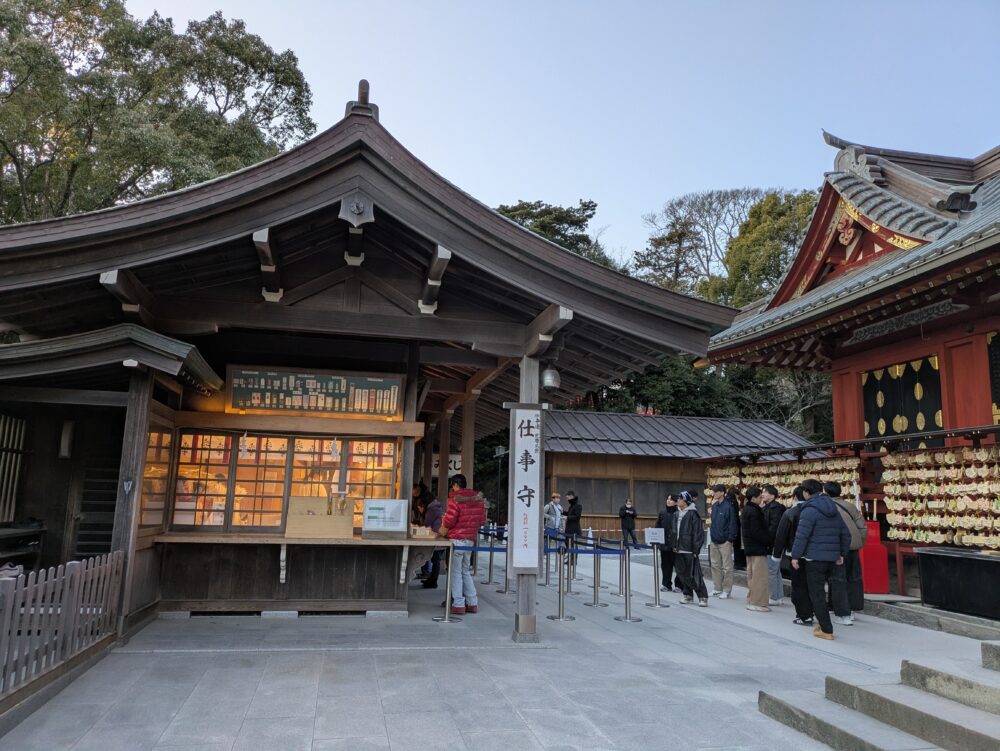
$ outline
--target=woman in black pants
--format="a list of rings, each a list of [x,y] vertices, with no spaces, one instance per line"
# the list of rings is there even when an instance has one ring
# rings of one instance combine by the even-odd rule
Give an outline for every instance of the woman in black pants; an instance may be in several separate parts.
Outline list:
[[[629,545],[628,541],[630,536],[633,545],[638,546],[638,541],[636,535],[635,526],[637,513],[631,499],[626,498],[624,505],[620,507],[619,514],[621,522],[622,538],[624,545]]]
[[[671,494],[665,498],[665,508],[659,512],[656,527],[663,529],[665,542],[660,549],[660,553],[662,580],[661,587],[662,591],[680,590],[680,580],[678,576],[674,581],[674,563],[675,555],[674,551],[677,533],[676,525],[677,513],[677,500],[675,495]]]

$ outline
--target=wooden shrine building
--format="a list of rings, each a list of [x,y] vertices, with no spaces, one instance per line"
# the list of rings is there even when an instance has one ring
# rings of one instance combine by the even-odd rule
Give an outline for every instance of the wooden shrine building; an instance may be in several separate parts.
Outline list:
[[[988,444],[1000,418],[1000,240],[1000,146],[976,158],[954,158],[860,145],[825,134],[826,142],[837,149],[833,170],[824,177],[819,201],[801,248],[774,294],[742,310],[732,326],[711,340],[710,362],[825,370],[832,376],[835,440],[876,461],[869,465],[864,496],[870,514],[878,513],[891,546],[911,548],[944,542],[970,549],[1000,546],[995,484],[1000,478],[995,448],[977,453],[933,449]]]
[[[674,352],[706,354],[709,336],[729,326],[735,311],[650,286],[587,261],[525,230],[467,195],[415,158],[382,126],[364,84],[342,121],[313,139],[261,164],[184,190],[98,212],[0,229],[0,412],[20,436],[0,464],[0,489],[14,488],[0,521],[40,519],[47,529],[46,564],[112,549],[125,551],[124,611],[131,622],[157,610],[402,610],[420,539],[372,539],[358,534],[364,499],[407,499],[414,479],[428,480],[435,441],[447,455],[454,434],[470,469],[474,440],[508,425],[507,402],[538,403],[540,368],[558,368],[562,384],[543,396],[557,405]],[[519,630],[534,631],[533,575],[520,587]]]

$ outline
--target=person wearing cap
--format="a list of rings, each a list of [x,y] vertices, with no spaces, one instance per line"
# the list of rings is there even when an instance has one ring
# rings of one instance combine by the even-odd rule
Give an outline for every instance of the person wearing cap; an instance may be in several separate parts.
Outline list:
[[[743,536],[743,543],[747,558],[748,610],[759,612],[768,612],[768,579],[767,560],[770,549],[768,529],[762,507],[763,495],[759,487],[749,487],[745,495],[746,502],[740,517]]]
[[[678,495],[675,547],[675,567],[681,580],[682,597],[680,604],[691,604],[696,594],[700,607],[708,607],[708,595],[700,563],[700,552],[705,542],[704,526],[690,494],[685,490]]]
[[[449,495],[447,508],[438,531],[439,536],[449,538],[454,546],[469,548],[474,547],[478,532],[485,520],[485,501],[483,495],[468,487],[466,478],[461,474],[455,474],[450,481],[451,491]],[[452,554],[451,568],[448,573],[451,579],[452,596],[451,613],[456,615],[478,612],[478,597],[474,580],[471,574],[471,550],[454,550]]]
[[[724,599],[731,597],[734,581],[734,546],[738,536],[739,529],[738,512],[735,498],[732,493],[727,492],[725,485],[719,484],[712,487],[713,497],[710,512],[710,532],[709,559],[713,584],[712,595]]]

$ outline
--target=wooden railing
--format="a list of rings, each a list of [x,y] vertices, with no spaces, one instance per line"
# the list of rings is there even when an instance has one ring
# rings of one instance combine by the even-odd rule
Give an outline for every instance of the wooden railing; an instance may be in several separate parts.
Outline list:
[[[0,579],[0,697],[6,696],[59,666],[81,652],[114,634],[122,571],[122,552],[113,553],[34,572],[14,578]]]

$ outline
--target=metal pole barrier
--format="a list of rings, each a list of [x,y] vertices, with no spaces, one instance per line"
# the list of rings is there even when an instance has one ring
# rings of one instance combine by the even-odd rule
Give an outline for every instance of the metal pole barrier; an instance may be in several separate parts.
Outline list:
[[[653,543],[653,572],[654,594],[654,601],[645,603],[646,607],[657,608],[664,608],[669,607],[669,605],[661,603],[660,584],[659,578],[660,574],[659,568],[662,561],[662,549],[658,543]]]
[[[505,533],[504,567],[504,576],[503,587],[496,590],[498,593],[505,594],[509,593],[509,584],[508,569],[509,563],[510,543],[509,538]]]
[[[544,581],[540,583],[536,586],[548,587],[550,584],[550,549],[548,545],[549,537],[547,534],[543,533],[544,561],[544,568],[545,572]]]
[[[626,622],[641,622],[642,618],[632,616],[631,600],[630,561],[631,547],[625,547],[625,586],[626,590],[625,609],[625,614],[622,616],[615,616],[615,621]]]
[[[559,592],[558,605],[558,614],[546,616],[549,620],[558,621],[571,621],[575,620],[575,616],[567,616],[565,613],[565,584],[566,580],[565,551],[565,547],[560,547],[558,555],[559,571],[559,577],[558,588]]]
[[[600,561],[601,557],[599,543],[596,543],[594,550],[594,563],[593,574],[595,582],[600,582],[601,576],[601,565]],[[584,605],[597,608],[602,607],[608,607],[607,603],[599,602],[600,586],[594,586],[593,591],[593,598],[592,602],[584,603]]]
[[[446,623],[460,622],[463,619],[451,615],[452,585],[452,578],[454,545],[449,545],[447,567],[448,565],[448,573],[446,583],[446,587],[444,607],[444,616],[433,616],[432,620],[437,622]]]
[[[578,595],[579,593],[573,591],[572,584],[575,577],[575,562],[567,565],[567,572],[565,594],[572,595]],[[572,554],[570,559],[578,557],[578,554]],[[572,540],[576,541],[575,536]]]
[[[606,589],[609,587],[603,584],[599,575],[595,575],[594,583],[587,586],[590,588],[598,587],[602,589]],[[595,540],[595,551],[602,549],[600,535]],[[598,562],[597,567],[597,571],[600,572],[600,565]],[[595,555],[599,555],[596,552]]]
[[[478,551],[473,550],[470,555],[471,557],[471,575],[474,579],[477,575],[478,567]],[[477,530],[473,545],[473,547],[479,547],[482,529],[480,528]]]
[[[625,549],[624,540],[619,543],[619,550],[622,551],[619,557],[619,574],[618,591],[612,594],[619,597],[624,597],[625,581]]]
[[[487,535],[490,540],[490,547],[488,559],[488,579],[484,582],[480,582],[488,585],[493,583],[494,548],[495,546],[496,536],[495,531],[488,531]]]

